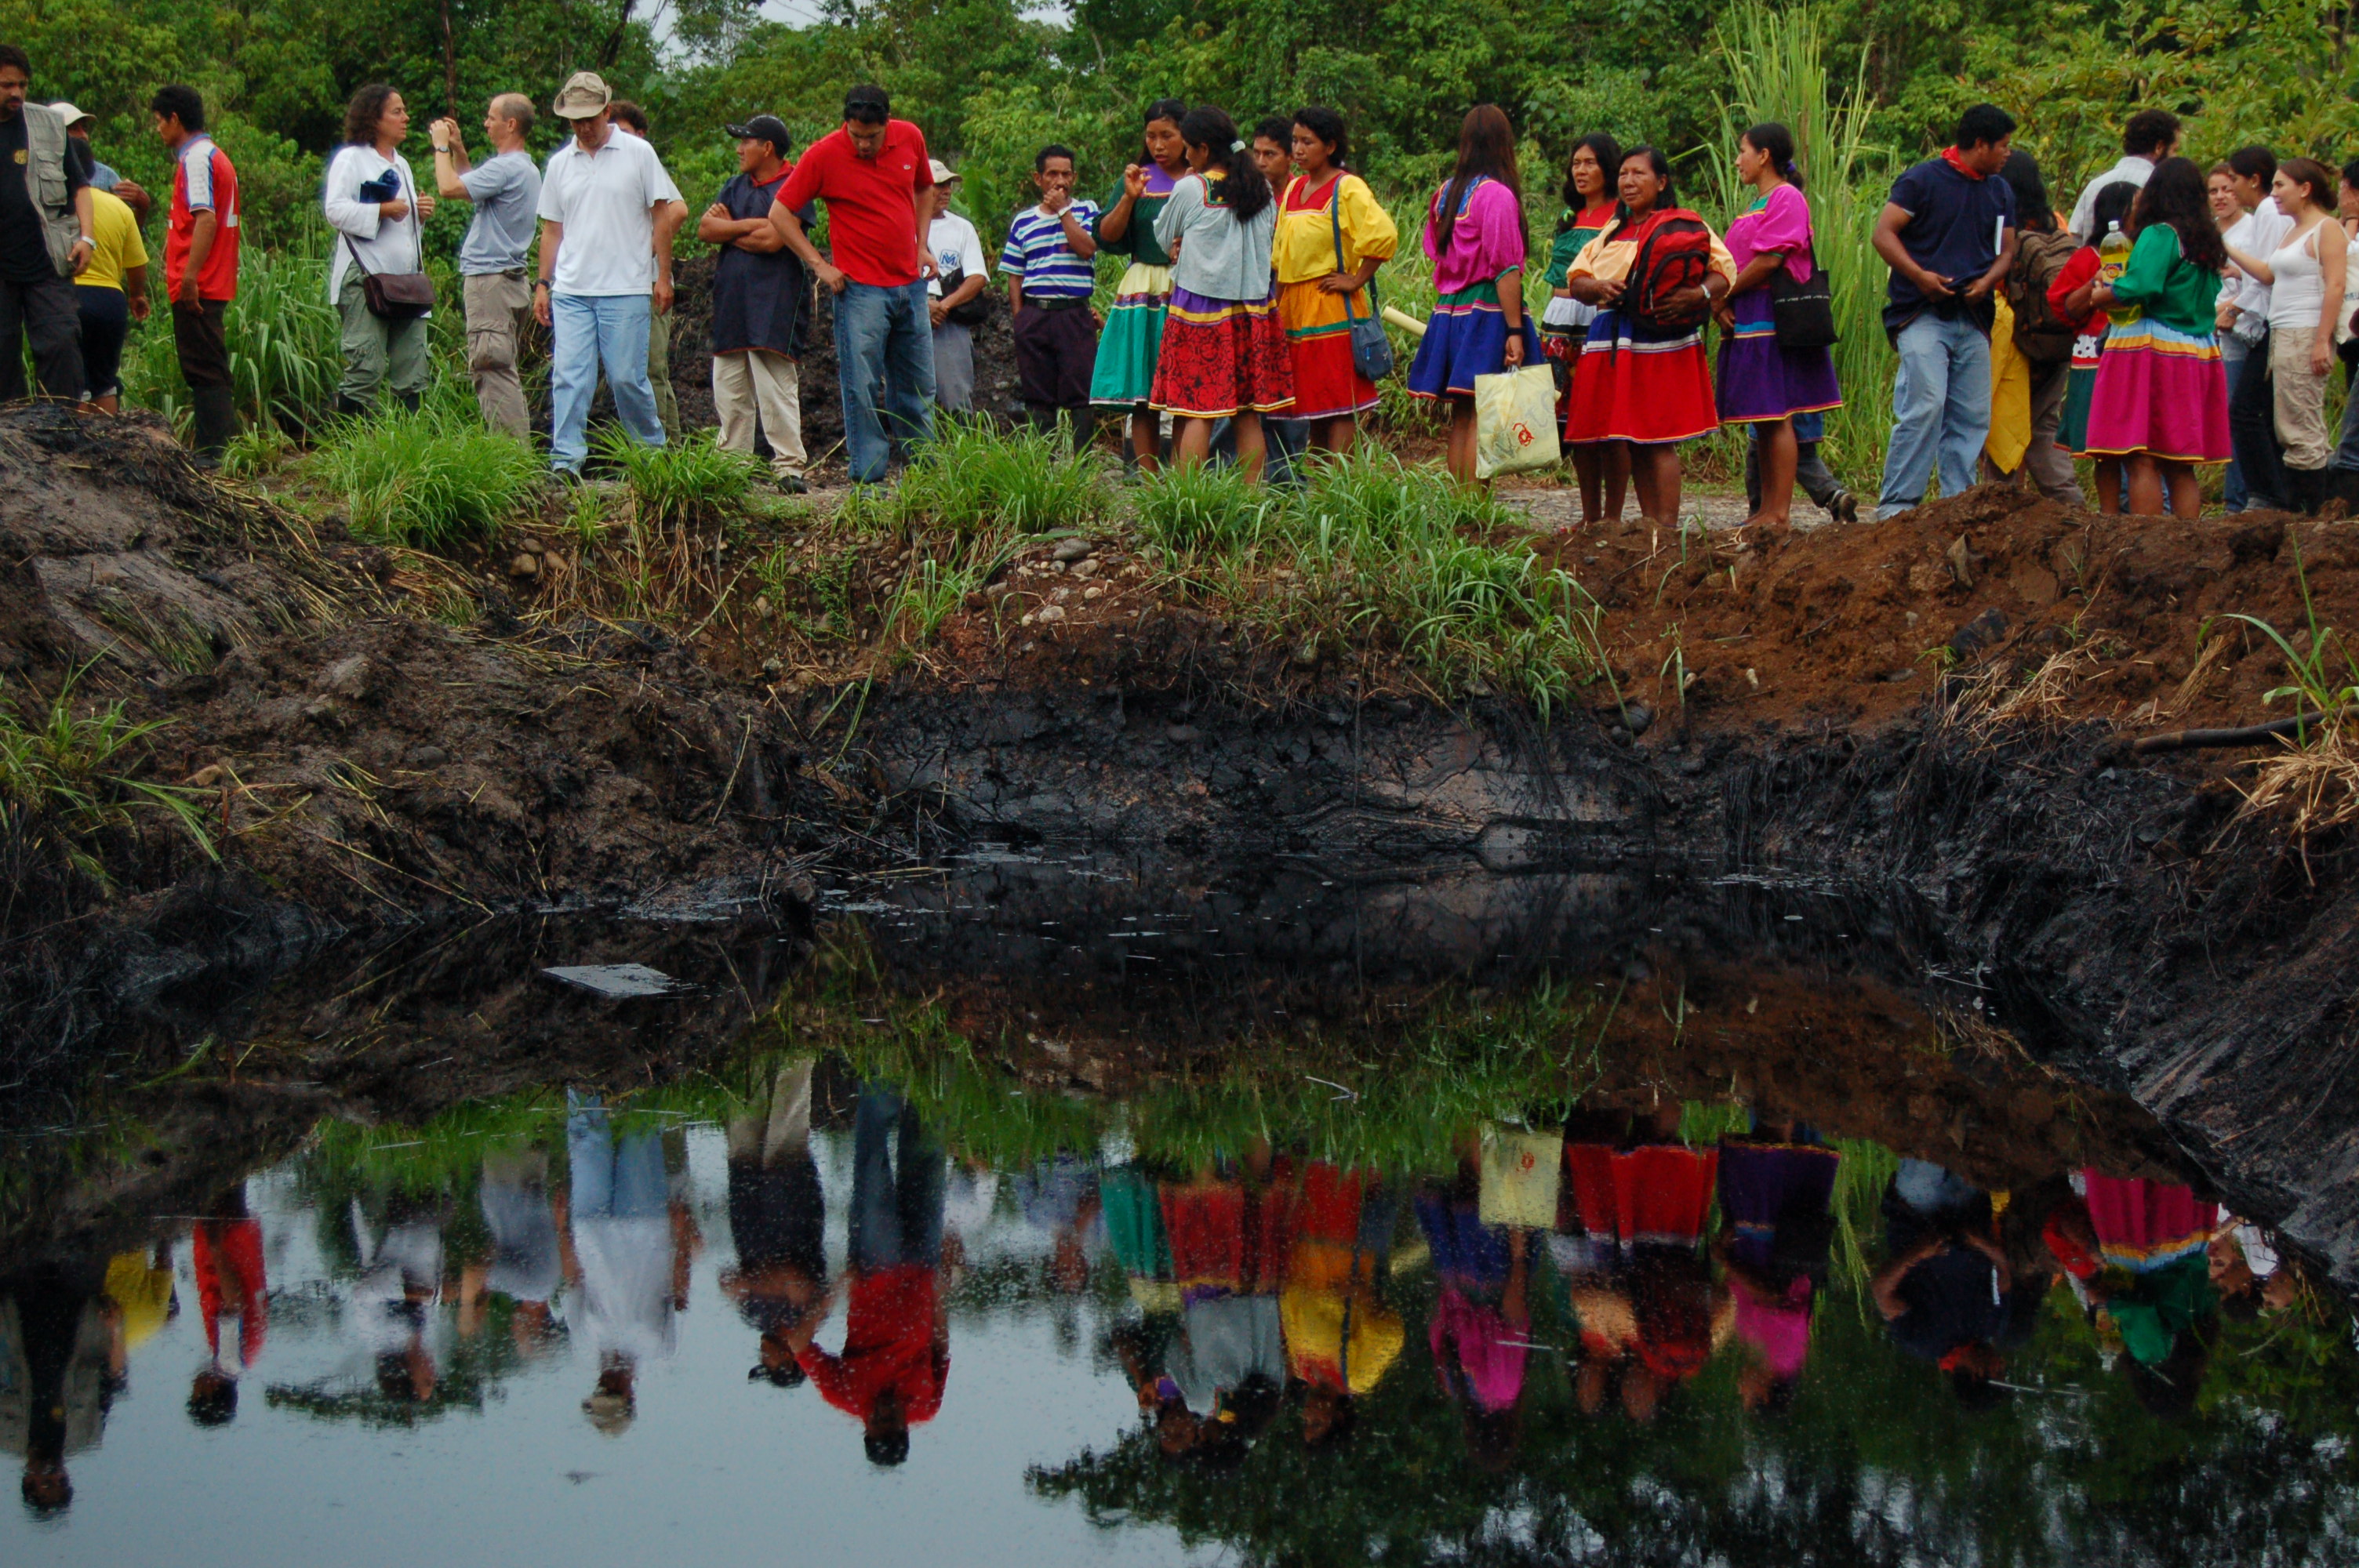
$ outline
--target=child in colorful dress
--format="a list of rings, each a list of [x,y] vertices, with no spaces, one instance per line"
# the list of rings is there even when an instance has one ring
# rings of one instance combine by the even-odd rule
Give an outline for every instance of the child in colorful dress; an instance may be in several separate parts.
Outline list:
[[[1094,233],[1100,251],[1130,258],[1099,340],[1089,399],[1093,406],[1130,410],[1130,446],[1140,471],[1154,472],[1160,452],[1159,420],[1148,406],[1171,289],[1171,258],[1155,236],[1155,223],[1178,179],[1189,172],[1179,126],[1187,110],[1183,102],[1168,98],[1153,102],[1145,112],[1145,162],[1126,166],[1122,184],[1095,223]]]
[[[1342,117],[1332,109],[1314,106],[1299,111],[1291,125],[1293,160],[1303,172],[1287,184],[1279,206],[1275,260],[1279,316],[1287,333],[1296,395],[1293,418],[1310,423],[1311,441],[1330,451],[1347,454],[1353,446],[1356,416],[1378,406],[1377,387],[1354,367],[1351,319],[1372,320],[1375,308],[1368,287],[1378,267],[1397,251],[1397,229],[1363,178],[1347,171],[1348,134]]]
[[[1448,470],[1462,482],[1473,482],[1475,452],[1474,379],[1539,361],[1543,351],[1523,305],[1522,275],[1527,251],[1513,126],[1497,106],[1484,103],[1469,112],[1462,123],[1454,170],[1430,202],[1422,239],[1433,265],[1437,304],[1408,373],[1409,390],[1419,397],[1448,399],[1451,407]]]
[[[1718,382],[1719,411],[1723,421],[1745,426],[1760,449],[1761,502],[1748,521],[1779,528],[1788,525],[1799,458],[1797,417],[1839,407],[1842,400],[1827,348],[1791,348],[1778,341],[1772,285],[1780,267],[1798,284],[1808,284],[1815,269],[1811,219],[1788,126],[1770,123],[1755,125],[1740,136],[1736,165],[1738,175],[1755,187],[1759,195],[1727,230],[1726,245],[1738,272],[1719,315],[1723,330]]]
[[[2077,456],[2086,455],[2089,411],[2099,362],[2111,323],[2106,314],[2090,302],[2104,262],[2094,245],[2084,245],[2067,261],[2049,287],[2049,308],[2059,319],[2074,325],[2075,334],[2070,356],[2068,391],[2055,444]],[[2126,224],[2138,189],[2125,181],[2114,181],[2097,194],[2094,222],[2100,234],[2115,223]],[[2101,512],[2113,515],[2121,512],[2124,469],[2120,462],[2100,458],[2093,466]]]
[[[1249,480],[1259,481],[1266,451],[1261,416],[1288,411],[1294,403],[1291,367],[1275,302],[1271,260],[1277,217],[1274,195],[1225,112],[1202,105],[1187,114],[1180,128],[1190,173],[1178,181],[1155,223],[1156,237],[1168,254],[1176,253],[1173,287],[1149,404],[1176,418],[1175,452],[1182,466],[1203,462],[1209,455],[1214,421],[1229,419],[1235,436],[1237,461]]]
[[[1088,446],[1092,423],[1090,393],[1097,350],[1097,326],[1089,308],[1094,283],[1096,204],[1074,200],[1075,159],[1071,148],[1054,143],[1037,153],[1035,179],[1042,200],[1014,218],[999,262],[1007,283],[1020,393],[1033,426],[1046,433],[1069,417],[1076,451]]]
[[[1556,375],[1560,395],[1559,418],[1568,413],[1572,370],[1578,360],[1596,308],[1573,298],[1565,282],[1570,263],[1614,221],[1616,200],[1613,185],[1623,157],[1617,140],[1603,132],[1587,135],[1575,144],[1568,163],[1563,192],[1566,207],[1560,221],[1545,280],[1552,292],[1539,329],[1545,351]],[[1628,479],[1628,449],[1619,443],[1584,443],[1570,449],[1582,493],[1583,524],[1592,525],[1621,518]]]
[[[2124,273],[2109,286],[2100,281],[2091,297],[2098,308],[2139,307],[2137,320],[2114,323],[2090,394],[2087,446],[2093,457],[2121,456],[2126,464],[2125,510],[2138,516],[2199,517],[2202,502],[2195,464],[2225,461],[2231,454],[2224,371],[2217,346],[2215,306],[2228,254],[2208,208],[2202,175],[2190,159],[2171,157],[2158,164],[2133,209],[2134,246]]]
[[[1701,281],[1676,291],[1660,304],[1690,313],[1690,319],[1666,326],[1647,325],[1623,300],[1643,247],[1677,209],[1669,162],[1658,149],[1643,146],[1625,154],[1616,184],[1620,199],[1615,223],[1582,251],[1568,269],[1568,286],[1575,297],[1598,307],[1575,374],[1565,438],[1578,442],[1626,442],[1643,514],[1660,527],[1676,527],[1679,519],[1681,477],[1677,444],[1710,433],[1720,423],[1701,334],[1704,319],[1728,293],[1737,269],[1720,236],[1709,233],[1709,264]]]

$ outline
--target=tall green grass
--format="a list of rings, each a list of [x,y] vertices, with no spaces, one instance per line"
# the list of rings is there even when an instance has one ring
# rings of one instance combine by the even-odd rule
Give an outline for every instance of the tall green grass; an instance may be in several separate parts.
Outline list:
[[[344,497],[353,528],[365,535],[414,548],[441,550],[495,535],[505,523],[533,502],[542,482],[542,462],[530,446],[484,426],[470,406],[459,411],[448,398],[432,398],[415,412],[395,408],[337,425],[306,461],[313,475]]]
[[[631,497],[636,521],[644,528],[658,529],[687,527],[742,510],[765,470],[754,454],[719,449],[714,431],[696,431],[659,448],[640,445],[620,430],[608,430],[596,442],[599,457],[617,470]]]
[[[1735,140],[1749,124],[1777,121],[1791,129],[1812,215],[1815,254],[1830,276],[1840,341],[1832,351],[1844,406],[1827,416],[1826,459],[1840,473],[1863,483],[1880,470],[1887,436],[1897,358],[1881,324],[1887,269],[1873,250],[1872,233],[1890,186],[1890,156],[1866,141],[1874,101],[1866,86],[1866,50],[1830,67],[1826,19],[1810,3],[1777,9],[1761,0],[1740,0],[1721,16],[1712,41],[1728,72],[1730,91],[1720,105],[1726,129],[1713,165],[1723,226],[1751,204],[1756,193],[1734,174]]]
[[[1103,520],[1113,506],[1112,470],[1108,460],[1093,448],[1070,454],[1064,441],[1027,427],[1003,433],[987,416],[969,418],[937,414],[934,438],[913,454],[891,502],[892,517],[905,526],[929,524],[963,535],[1002,527],[1023,535],[1083,528]]]
[[[227,311],[224,326],[232,376],[240,416],[251,424],[274,424],[295,432],[314,429],[328,421],[342,370],[340,317],[327,300],[323,239],[294,254],[249,249],[241,254],[238,294]],[[122,363],[124,401],[130,406],[157,411],[184,430],[190,415],[187,389],[179,373],[168,300],[158,266],[150,269],[150,319],[136,330]]]
[[[1235,470],[1196,469],[1159,474],[1140,488],[1136,526],[1162,553],[1162,566],[1183,588],[1221,600],[1315,653],[1332,643],[1387,640],[1445,690],[1479,695],[1486,689],[1519,694],[1545,717],[1606,670],[1597,639],[1598,606],[1569,574],[1539,563],[1520,513],[1484,492],[1462,487],[1438,470],[1365,449],[1346,460],[1315,460],[1303,489],[1281,495],[1245,482]]]
[[[66,680],[49,702],[25,709],[13,699],[0,699],[0,833],[47,840],[69,865],[103,889],[111,881],[92,842],[103,831],[131,827],[142,816],[162,815],[210,858],[218,858],[202,811],[191,791],[136,777],[146,758],[150,738],[169,721],[132,721],[120,699],[91,712],[76,712],[72,694],[86,665]]]

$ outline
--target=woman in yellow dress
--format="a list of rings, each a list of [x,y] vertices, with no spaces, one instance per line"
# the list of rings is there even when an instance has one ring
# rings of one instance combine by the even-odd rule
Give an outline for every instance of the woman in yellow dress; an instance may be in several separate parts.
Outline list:
[[[1356,416],[1378,406],[1378,389],[1354,367],[1351,322],[1375,319],[1371,279],[1398,246],[1397,228],[1363,178],[1347,171],[1348,133],[1342,116],[1331,108],[1313,106],[1298,111],[1292,122],[1291,152],[1299,175],[1285,185],[1274,248],[1279,317],[1285,330],[1295,379],[1296,404],[1288,417],[1309,422],[1313,443],[1338,455],[1353,450]]]

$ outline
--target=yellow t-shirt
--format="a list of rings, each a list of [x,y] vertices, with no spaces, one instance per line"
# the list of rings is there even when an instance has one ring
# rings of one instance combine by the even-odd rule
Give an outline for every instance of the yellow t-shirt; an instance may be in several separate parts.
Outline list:
[[[1337,185],[1318,193],[1308,209],[1299,209],[1287,198],[1299,195],[1299,177],[1281,187],[1278,198],[1280,211],[1274,244],[1275,280],[1280,285],[1321,279],[1340,270],[1354,270],[1367,259],[1389,260],[1398,248],[1397,225],[1362,178],[1355,175],[1343,174]],[[1335,225],[1330,204],[1339,195],[1344,266],[1338,267]]]
[[[75,281],[80,287],[124,289],[124,275],[128,268],[147,266],[149,261],[136,218],[128,205],[114,194],[92,188],[94,253],[86,270]]]

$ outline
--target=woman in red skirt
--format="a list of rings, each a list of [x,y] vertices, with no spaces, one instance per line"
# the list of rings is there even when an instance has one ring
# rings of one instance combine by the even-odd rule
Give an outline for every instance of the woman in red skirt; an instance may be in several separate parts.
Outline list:
[[[1712,306],[1726,297],[1737,273],[1733,260],[1717,234],[1710,235],[1711,266],[1701,285],[1690,285],[1662,303],[1686,319],[1671,326],[1641,322],[1624,297],[1641,248],[1676,207],[1669,161],[1652,146],[1625,153],[1617,179],[1620,208],[1616,222],[1586,247],[1566,270],[1567,287],[1574,298],[1598,308],[1575,371],[1565,436],[1572,443],[1618,441],[1629,444],[1632,475],[1644,515],[1659,526],[1677,526],[1681,496],[1678,444],[1712,432],[1719,423],[1702,340],[1702,325]]]
[[[1347,171],[1348,134],[1340,114],[1317,105],[1298,111],[1291,126],[1292,157],[1301,173],[1288,184],[1280,201],[1275,255],[1278,313],[1287,332],[1296,399],[1292,417],[1310,422],[1312,441],[1332,452],[1348,453],[1353,445],[1356,416],[1378,406],[1378,388],[1353,365],[1352,321],[1374,319],[1374,297],[1369,287],[1378,267],[1396,253],[1397,228],[1363,178]]]

